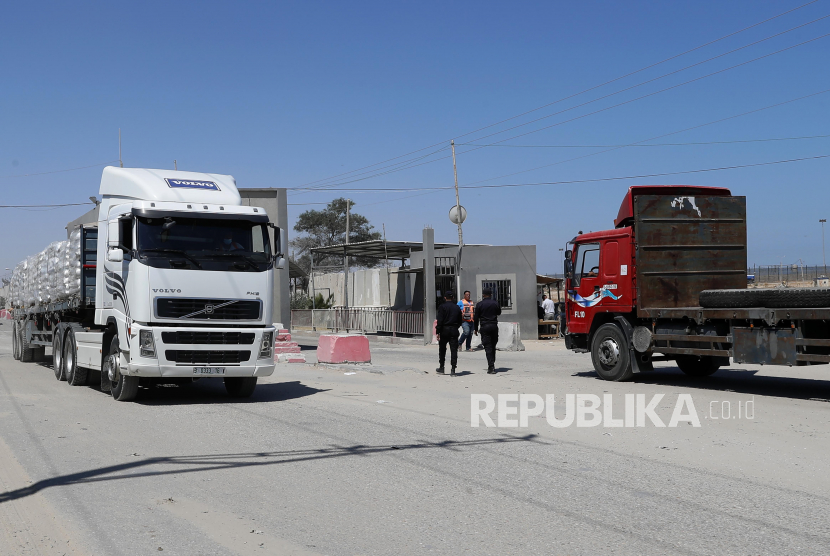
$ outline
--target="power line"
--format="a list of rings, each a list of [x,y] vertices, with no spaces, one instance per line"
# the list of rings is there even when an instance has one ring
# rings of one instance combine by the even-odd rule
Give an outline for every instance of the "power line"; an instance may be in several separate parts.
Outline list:
[[[739,169],[782,164],[812,160],[830,158],[830,154],[758,163],[689,170],[635,175],[577,180],[567,180],[563,181],[507,184],[473,185],[459,186],[460,189],[483,189],[502,188],[525,187],[545,185],[554,185],[611,181],[689,174]],[[421,191],[439,191],[455,189],[453,185],[443,187],[405,188],[352,188],[340,190],[347,192],[398,192]]]
[[[59,170],[43,172],[16,175],[4,176],[0,176],[0,179],[4,179],[24,177],[44,175],[58,173],[73,171],[90,168],[103,166],[117,162],[118,160],[109,161],[102,163],[81,167]]]
[[[714,72],[637,97],[603,108],[546,126],[495,142],[496,144],[508,141],[571,122],[641,100],[728,71],[769,57],[830,36],[828,33],[793,45]],[[316,187],[335,187],[369,179],[406,169],[417,167],[449,158],[449,155],[418,164],[414,164],[406,167],[360,178],[352,179],[332,184],[327,184]],[[467,154],[485,147],[476,147],[457,154]],[[478,138],[478,140],[503,132],[497,133]],[[590,101],[577,106],[583,106],[595,101]],[[527,124],[522,124],[508,129],[514,129]],[[573,109],[570,108],[556,113],[560,113]],[[533,121],[550,117],[546,116]],[[600,98],[605,98],[615,93]]]
[[[813,0],[746,27],[723,36],[657,62],[602,83],[561,98],[557,100],[494,123],[460,135],[455,135],[454,138],[461,138],[490,128],[573,98],[631,76],[716,43],[806,7],[819,1]],[[370,168],[409,156],[440,145],[444,145],[449,139],[441,141],[414,151],[354,170],[303,184],[300,187],[316,184],[352,174]]]
[[[545,168],[577,160],[594,156],[622,148],[635,146],[640,144],[700,128],[705,127],[747,115],[763,111],[780,106],[830,92],[830,88],[825,90],[784,101],[756,109],[690,127],[656,136],[627,145],[619,147],[615,147],[602,151],[576,157],[536,167],[507,174],[466,183],[465,185],[471,185],[481,183],[487,181],[504,178]]]
[[[726,68],[658,90],[626,101],[566,120],[562,121],[495,142],[500,143],[528,135],[593,115],[646,98],[722,73],[769,57],[830,36],[830,32],[825,34],[778,50]],[[478,149],[471,149],[462,153],[468,153]],[[589,103],[583,103],[581,106]]]
[[[806,136],[774,138],[743,140],[719,141],[695,142],[673,143],[632,144],[586,145],[518,145],[494,144],[457,143],[457,145],[464,145],[484,147],[528,148],[607,148],[630,147],[648,147],[671,146],[711,145],[720,144],[734,144],[743,143],[766,142],[828,138],[830,135],[816,135],[814,136]]]
[[[639,83],[620,90],[554,113],[479,138],[479,140],[499,134],[528,125],[577,108],[596,102],[659,80],[709,62],[747,48],[769,40],[830,17],[830,15],[824,16],[803,24],[791,28],[726,52],[648,80]],[[798,44],[746,62],[731,67],[720,71],[726,71],[778,53],[811,41]],[[692,82],[691,80],[676,86],[680,86]]]

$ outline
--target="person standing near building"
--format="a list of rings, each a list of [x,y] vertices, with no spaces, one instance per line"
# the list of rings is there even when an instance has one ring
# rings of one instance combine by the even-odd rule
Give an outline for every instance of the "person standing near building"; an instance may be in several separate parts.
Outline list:
[[[492,290],[489,288],[483,288],[482,293],[483,299],[475,306],[474,317],[474,332],[481,335],[481,339],[485,352],[488,365],[488,374],[495,374],[495,353],[498,340],[498,317],[501,313],[501,308],[497,302],[492,299]]]
[[[471,344],[473,332],[474,310],[474,305],[470,297],[470,291],[465,291],[463,299],[457,303],[462,312],[462,326],[463,332],[459,339],[458,348],[461,349],[462,344],[466,341],[466,351],[471,351]]]
[[[447,346],[449,343],[451,355],[451,375],[456,376],[457,356],[459,344],[459,328],[462,324],[462,313],[460,308],[454,301],[454,292],[449,290],[444,293],[444,303],[439,306],[436,318],[436,332],[438,336],[439,344],[439,368],[435,371],[440,374],[445,374],[445,358]]]
[[[544,320],[549,321],[556,320],[555,309],[555,303],[550,299],[543,295],[542,307],[545,313]]]

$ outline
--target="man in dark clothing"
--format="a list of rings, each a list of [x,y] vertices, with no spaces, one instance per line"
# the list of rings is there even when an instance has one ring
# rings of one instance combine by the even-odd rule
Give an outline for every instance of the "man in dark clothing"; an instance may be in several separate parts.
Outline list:
[[[483,288],[482,293],[483,299],[476,305],[474,315],[474,329],[477,334],[480,333],[482,342],[485,352],[488,365],[488,374],[495,374],[495,357],[496,345],[498,341],[498,317],[501,313],[501,308],[497,302],[492,299],[492,290],[488,288]]]
[[[439,368],[435,371],[440,374],[445,374],[445,358],[447,346],[449,343],[451,355],[451,375],[455,376],[456,374],[459,331],[463,319],[461,310],[454,301],[454,292],[450,291],[445,291],[444,296],[445,302],[438,308],[436,320],[436,330],[439,341]]]

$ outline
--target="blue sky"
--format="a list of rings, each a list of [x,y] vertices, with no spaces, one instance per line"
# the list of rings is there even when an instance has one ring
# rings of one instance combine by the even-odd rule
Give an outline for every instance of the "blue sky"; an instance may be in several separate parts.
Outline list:
[[[72,203],[97,193],[103,163],[118,159],[117,130],[122,129],[125,166],[171,168],[176,158],[180,169],[232,174],[240,187],[299,187],[340,174],[440,143],[426,154],[444,148],[424,162],[448,155],[451,137],[461,143],[629,87],[830,14],[830,3],[823,0],[651,69],[478,134],[461,135],[626,74],[806,3],[802,2],[415,2],[189,2],[13,3],[5,5],[0,23],[0,204]],[[468,243],[536,244],[539,272],[559,272],[559,247],[577,232],[609,228],[628,185],[674,183],[725,186],[748,199],[750,264],[822,263],[820,218],[830,217],[830,158],[717,172],[568,185],[462,190],[461,199],[470,214],[463,232]],[[506,142],[517,145],[593,145],[628,144],[829,89],[830,41],[828,37],[674,89]],[[750,164],[830,154],[830,138],[789,141],[625,148],[504,178],[498,177],[604,150],[600,148],[483,148],[457,147],[460,184],[530,183],[592,179]],[[347,195],[379,230],[385,222],[389,239],[419,240],[424,224],[433,225],[438,241],[454,242],[458,235],[446,214],[455,201],[452,190],[424,194],[344,191],[348,188],[445,187],[453,184],[451,159],[445,158],[417,167],[319,191],[293,191],[290,203],[323,203]],[[664,138],[658,142],[707,142],[830,135],[830,93]],[[830,33],[829,18],[654,82],[491,138],[486,143],[556,123],[650,93]],[[81,206],[44,211],[0,209],[0,271],[62,237],[66,223],[86,210]],[[25,177],[14,176],[95,165],[89,169]],[[323,206],[289,206],[292,221],[303,210]]]

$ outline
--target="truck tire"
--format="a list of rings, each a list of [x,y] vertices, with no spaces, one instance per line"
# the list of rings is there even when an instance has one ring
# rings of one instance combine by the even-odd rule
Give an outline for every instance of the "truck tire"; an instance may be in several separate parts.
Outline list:
[[[713,374],[721,367],[716,362],[714,357],[708,356],[680,355],[676,357],[675,361],[680,370],[686,374],[693,377],[705,377]]]
[[[61,335],[62,329],[53,330],[53,343],[52,347],[53,363],[53,369],[55,376],[58,381],[66,381],[66,376],[63,362],[63,343]]]
[[[33,349],[32,361],[40,362],[45,360],[45,352],[46,346],[36,346],[31,349]]]
[[[257,377],[227,377],[223,380],[228,394],[233,397],[244,398],[250,397],[254,392],[257,382]]]
[[[105,376],[109,378],[110,374],[115,375],[110,378],[110,392],[113,398],[117,401],[131,401],[137,396],[139,384],[139,377],[127,376],[120,373],[116,358],[120,358],[120,350],[117,334],[111,341],[109,350],[102,367],[102,381]]]
[[[19,329],[20,360],[23,362],[32,362],[34,357],[34,350],[29,342],[26,330],[26,325],[24,320],[24,324]]]
[[[12,333],[13,349],[13,358],[16,360],[20,360],[21,358],[19,331],[18,323],[15,321],[13,325]]]
[[[66,380],[69,385],[76,386],[87,385],[88,369],[84,368],[78,366],[77,357],[77,342],[75,336],[75,332],[73,328],[69,328],[65,336],[63,356]]]
[[[699,295],[699,302],[701,307],[710,308],[746,308],[763,307],[767,306],[767,295],[768,289],[726,289],[724,290],[704,290]]]
[[[629,347],[623,331],[615,324],[606,323],[600,326],[594,334],[591,344],[591,357],[596,372],[602,379],[612,381],[627,381],[634,375],[629,355]]]
[[[767,290],[767,302],[766,306],[772,308],[809,308],[830,307],[830,288],[774,288]]]

